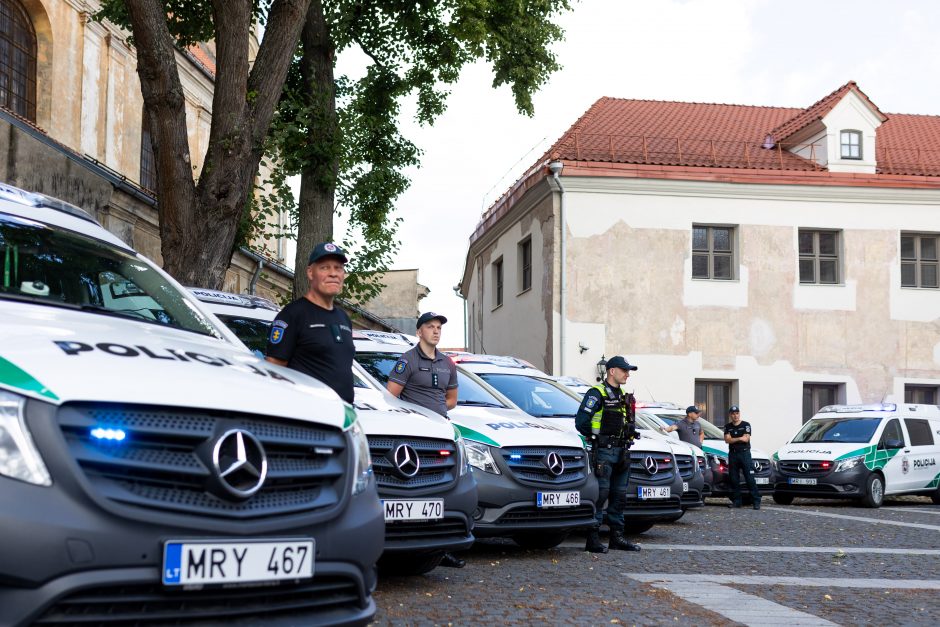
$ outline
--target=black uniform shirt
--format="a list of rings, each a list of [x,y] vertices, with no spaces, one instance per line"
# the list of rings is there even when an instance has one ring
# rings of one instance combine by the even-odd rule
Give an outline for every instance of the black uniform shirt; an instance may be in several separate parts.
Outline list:
[[[724,429],[724,433],[730,435],[734,438],[741,437],[746,434],[751,435],[751,427],[749,423],[743,420],[742,420],[736,425],[730,422],[725,425]],[[736,442],[729,444],[729,451],[747,451],[751,448],[749,442]]]
[[[346,313],[338,307],[328,310],[316,305],[306,298],[299,298],[282,309],[272,324],[266,354],[271,357],[287,361],[288,367],[314,377],[329,386],[347,403],[353,403],[354,393],[352,367],[355,351],[350,320]]]

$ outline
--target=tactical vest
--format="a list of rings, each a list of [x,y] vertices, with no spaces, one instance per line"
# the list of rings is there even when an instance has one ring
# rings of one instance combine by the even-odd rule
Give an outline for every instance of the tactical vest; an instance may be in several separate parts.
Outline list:
[[[598,408],[592,416],[591,421],[591,429],[593,434],[602,435],[619,436],[623,434],[625,426],[629,419],[628,409],[626,403],[633,403],[633,397],[623,392],[621,398],[613,398],[608,396],[605,382],[592,387],[600,392],[602,400]]]

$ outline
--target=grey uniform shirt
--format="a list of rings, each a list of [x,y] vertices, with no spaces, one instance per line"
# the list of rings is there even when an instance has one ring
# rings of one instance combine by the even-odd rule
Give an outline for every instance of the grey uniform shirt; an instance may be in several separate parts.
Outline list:
[[[684,418],[675,423],[677,428],[676,432],[680,440],[701,447],[701,437],[702,428],[698,421],[690,421]]]
[[[389,374],[389,380],[402,385],[401,399],[424,407],[445,416],[447,415],[446,398],[446,391],[458,387],[456,366],[452,360],[435,349],[434,359],[430,359],[421,352],[419,346],[416,346],[402,355]]]

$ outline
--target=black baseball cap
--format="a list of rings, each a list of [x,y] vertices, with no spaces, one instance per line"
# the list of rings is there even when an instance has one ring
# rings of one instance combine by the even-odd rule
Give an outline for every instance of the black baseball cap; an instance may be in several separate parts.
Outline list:
[[[439,320],[442,325],[447,323],[447,318],[443,315],[432,312],[424,312],[417,320],[416,329],[429,322],[436,319]]]
[[[699,414],[702,413],[700,409],[693,405],[694,406],[688,406],[685,410],[687,414],[691,413],[695,413]]]
[[[734,405],[730,407],[728,411],[729,414],[732,413],[738,412],[739,414],[740,410],[739,407],[736,405]]]
[[[607,360],[606,367],[608,370],[612,368],[619,368],[624,370],[633,371],[638,370],[638,367],[630,364],[624,357],[617,355],[619,356],[614,356]]]
[[[349,262],[344,250],[339,246],[330,242],[323,242],[314,247],[309,257],[308,264],[312,264],[325,257],[332,256],[339,258],[344,264]]]

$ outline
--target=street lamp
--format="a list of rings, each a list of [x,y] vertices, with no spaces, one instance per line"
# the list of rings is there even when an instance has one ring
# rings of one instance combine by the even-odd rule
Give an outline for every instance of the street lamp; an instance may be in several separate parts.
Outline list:
[[[606,376],[606,366],[607,362],[603,355],[596,365],[597,377],[598,382],[602,381]]]

